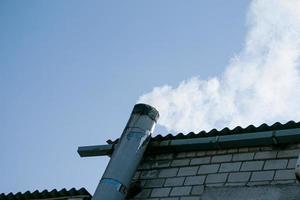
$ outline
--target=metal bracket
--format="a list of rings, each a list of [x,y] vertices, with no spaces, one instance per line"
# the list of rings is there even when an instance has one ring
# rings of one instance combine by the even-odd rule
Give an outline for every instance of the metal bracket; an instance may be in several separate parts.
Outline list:
[[[115,189],[121,193],[126,196],[128,191],[126,187],[123,184],[116,180],[108,178],[102,178],[100,181],[100,183],[104,184],[108,184],[113,186]]]
[[[272,140],[276,146],[278,143],[278,141],[276,135],[276,131],[272,131]]]

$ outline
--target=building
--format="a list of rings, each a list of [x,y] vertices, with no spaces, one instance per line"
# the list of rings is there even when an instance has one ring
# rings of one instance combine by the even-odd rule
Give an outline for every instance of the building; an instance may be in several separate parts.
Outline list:
[[[284,124],[276,123],[271,126],[264,124],[258,127],[252,125],[245,128],[237,127],[231,131],[227,128],[220,131],[214,130],[207,133],[203,131],[197,134],[191,133],[186,135],[180,134],[175,136],[171,135],[163,136],[159,135],[153,138],[150,143],[145,156],[133,180],[141,181],[142,191],[132,199],[148,200],[239,200],[241,199],[246,200],[285,200],[300,199],[300,186],[296,179],[295,172],[295,165],[300,152],[300,123],[290,122]]]
[[[128,193],[128,199],[137,200],[248,200],[292,200],[300,199],[300,186],[295,175],[295,167],[300,151],[300,122],[296,123],[292,121],[285,124],[276,123],[271,126],[264,124],[258,127],[252,125],[245,128],[237,127],[231,130],[226,128],[220,131],[214,129],[209,132],[191,133],[185,135],[181,133],[174,135],[169,134],[165,136],[158,135],[152,138],[141,163],[132,181],[132,185]],[[0,200],[12,199],[73,199],[91,199],[91,195],[84,189],[78,190],[65,191],[35,192],[31,193],[0,195]],[[103,147],[102,155],[110,155],[118,141],[109,141]]]
[[[84,188],[77,190],[73,188],[69,190],[63,189],[59,191],[55,190],[49,191],[45,190],[41,192],[37,190],[33,192],[28,191],[24,193],[19,192],[15,194],[11,193],[7,194],[0,194],[0,200],[90,200],[91,196],[88,191]]]

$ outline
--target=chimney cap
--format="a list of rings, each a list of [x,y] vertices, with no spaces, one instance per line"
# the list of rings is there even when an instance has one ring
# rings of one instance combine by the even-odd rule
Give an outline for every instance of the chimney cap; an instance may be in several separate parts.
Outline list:
[[[146,116],[148,116],[156,122],[157,122],[157,121],[159,117],[159,112],[153,107],[149,105],[141,103],[137,104],[136,104],[133,109],[132,114],[148,115]]]

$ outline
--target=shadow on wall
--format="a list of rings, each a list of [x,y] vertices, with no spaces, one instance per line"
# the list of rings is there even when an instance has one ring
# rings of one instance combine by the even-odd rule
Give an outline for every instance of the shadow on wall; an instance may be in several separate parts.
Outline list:
[[[249,187],[226,187],[218,188],[214,187],[206,188],[202,195],[202,200],[220,200],[218,199],[227,200],[242,200],[240,199],[247,200],[296,200],[300,198],[300,187],[296,185],[286,186],[288,185],[282,186],[271,186]]]

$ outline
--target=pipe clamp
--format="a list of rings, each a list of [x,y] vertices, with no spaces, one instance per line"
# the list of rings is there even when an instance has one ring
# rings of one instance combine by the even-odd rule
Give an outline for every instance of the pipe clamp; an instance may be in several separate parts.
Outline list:
[[[124,195],[126,195],[128,190],[127,189],[123,184],[116,180],[109,178],[104,178],[100,180],[100,183],[111,185],[118,191]]]

